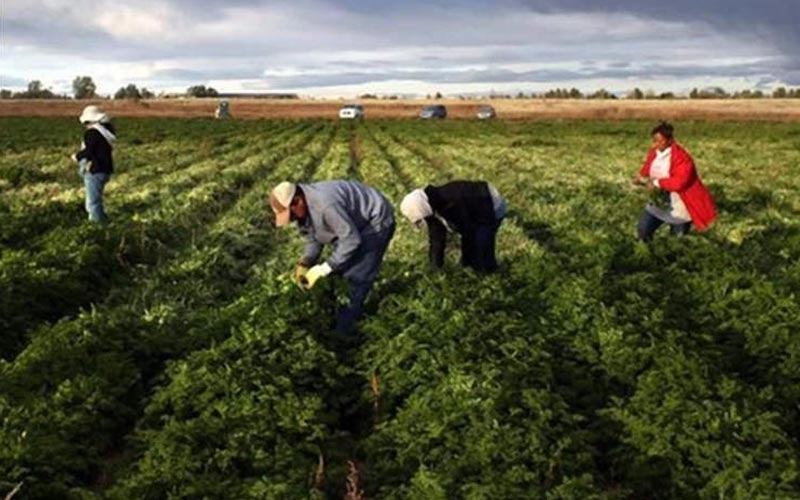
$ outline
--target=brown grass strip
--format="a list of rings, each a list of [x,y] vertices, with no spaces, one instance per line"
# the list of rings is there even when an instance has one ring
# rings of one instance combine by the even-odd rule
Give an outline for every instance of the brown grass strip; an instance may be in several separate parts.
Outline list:
[[[800,121],[800,99],[706,100],[569,100],[547,99],[509,99],[510,100],[474,101],[449,100],[435,101],[448,105],[448,119],[473,119],[479,107],[486,104],[494,105],[500,119],[527,120],[578,119],[628,120],[637,119],[771,121]],[[212,118],[217,105],[218,99],[187,99],[142,100],[137,102],[126,100],[97,100],[89,101],[61,100],[0,100],[0,116],[78,116],[83,107],[89,104],[99,104],[113,116],[130,117],[149,117]],[[233,118],[283,118],[298,119],[321,118],[336,119],[338,110],[345,101],[331,100],[299,100],[231,99],[231,111]],[[396,101],[364,100],[366,118],[394,118],[417,119],[417,114],[421,107],[433,101],[421,100],[400,100]]]

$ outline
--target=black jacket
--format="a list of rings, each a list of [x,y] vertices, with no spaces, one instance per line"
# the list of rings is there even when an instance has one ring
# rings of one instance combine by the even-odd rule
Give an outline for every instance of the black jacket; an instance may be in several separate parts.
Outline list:
[[[89,128],[84,133],[83,140],[85,147],[75,155],[78,160],[88,160],[90,163],[89,171],[92,173],[105,173],[109,174],[113,173],[113,168],[112,147],[101,133],[95,129]],[[113,134],[115,131],[113,125],[105,123],[101,125]]]
[[[441,216],[453,230],[461,234],[462,264],[467,264],[470,260],[475,244],[474,236],[476,227],[482,225],[492,225],[497,223],[493,202],[487,183],[483,181],[453,181],[441,186],[427,186],[424,190],[430,204],[436,215],[425,218],[429,236],[429,252],[431,264],[436,267],[443,267],[446,242],[447,228],[436,216]]]

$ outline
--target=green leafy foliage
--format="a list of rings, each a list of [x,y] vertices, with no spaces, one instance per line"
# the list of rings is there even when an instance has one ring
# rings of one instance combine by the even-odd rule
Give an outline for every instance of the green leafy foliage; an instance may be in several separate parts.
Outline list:
[[[118,170],[107,192],[114,223],[101,229],[83,222],[81,186],[67,159],[82,131],[74,119],[4,118],[0,167],[0,444],[0,496],[23,481],[16,499],[343,498],[347,487],[374,499],[716,499],[797,498],[799,489],[800,312],[800,228],[796,222],[800,139],[793,124],[682,122],[678,131],[718,202],[720,219],[710,232],[679,239],[662,232],[650,246],[633,241],[635,222],[649,195],[628,186],[647,147],[650,124],[641,122],[413,122],[372,120],[364,123],[142,119],[119,121]],[[266,197],[278,180],[352,178],[376,186],[396,203],[411,189],[456,178],[482,178],[494,182],[511,208],[498,237],[500,272],[487,277],[458,268],[458,244],[452,241],[444,270],[429,272],[425,236],[400,219],[357,337],[341,338],[330,332],[345,286],[334,276],[307,293],[288,280],[302,244],[293,232],[274,229]]]

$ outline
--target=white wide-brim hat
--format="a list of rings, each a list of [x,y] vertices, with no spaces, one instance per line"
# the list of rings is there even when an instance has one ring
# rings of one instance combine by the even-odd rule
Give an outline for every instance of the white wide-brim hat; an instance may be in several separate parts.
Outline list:
[[[109,121],[109,116],[101,110],[98,106],[94,105],[89,105],[84,108],[78,120],[83,124],[92,123],[105,123]]]

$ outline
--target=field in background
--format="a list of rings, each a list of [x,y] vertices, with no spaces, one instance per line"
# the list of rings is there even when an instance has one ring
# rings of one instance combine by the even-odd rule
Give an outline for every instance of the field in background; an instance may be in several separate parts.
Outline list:
[[[501,118],[510,119],[674,119],[800,121],[800,99],[715,100],[577,100],[536,99],[514,99],[510,100],[475,101],[445,100],[436,101],[412,100],[387,101],[383,100],[364,100],[367,118],[415,118],[422,106],[433,102],[447,104],[450,118],[473,119],[478,108],[484,104],[493,104]],[[115,116],[138,117],[212,117],[219,99],[162,99],[164,100],[112,101],[0,100],[0,116],[78,116],[85,105],[92,103],[101,105]],[[335,118],[341,104],[355,101],[335,100],[292,100],[232,99],[231,104],[232,115],[236,118]]]
[[[113,222],[104,228],[86,224],[80,180],[68,155],[75,151],[82,129],[74,118],[0,118],[0,367],[0,497],[22,481],[19,499],[341,498],[349,488],[371,499],[551,498],[574,499],[793,498],[800,489],[800,337],[800,195],[800,132],[793,123],[677,122],[678,139],[691,151],[720,208],[719,222],[707,233],[677,240],[662,232],[650,248],[634,241],[634,227],[649,194],[628,185],[646,151],[652,121],[423,122],[367,119],[363,124],[323,120],[192,120],[126,117],[118,112],[117,172],[108,187],[107,207]],[[459,177],[490,179],[508,199],[510,212],[499,233],[500,273],[485,277],[460,269],[454,240],[444,272],[428,271],[426,237],[401,219],[371,298],[361,338],[346,340],[331,335],[336,278],[304,293],[288,280],[302,246],[296,231],[274,229],[266,196],[277,181],[354,178],[380,188],[396,206],[410,189]],[[82,104],[66,102],[62,111],[73,116]]]

